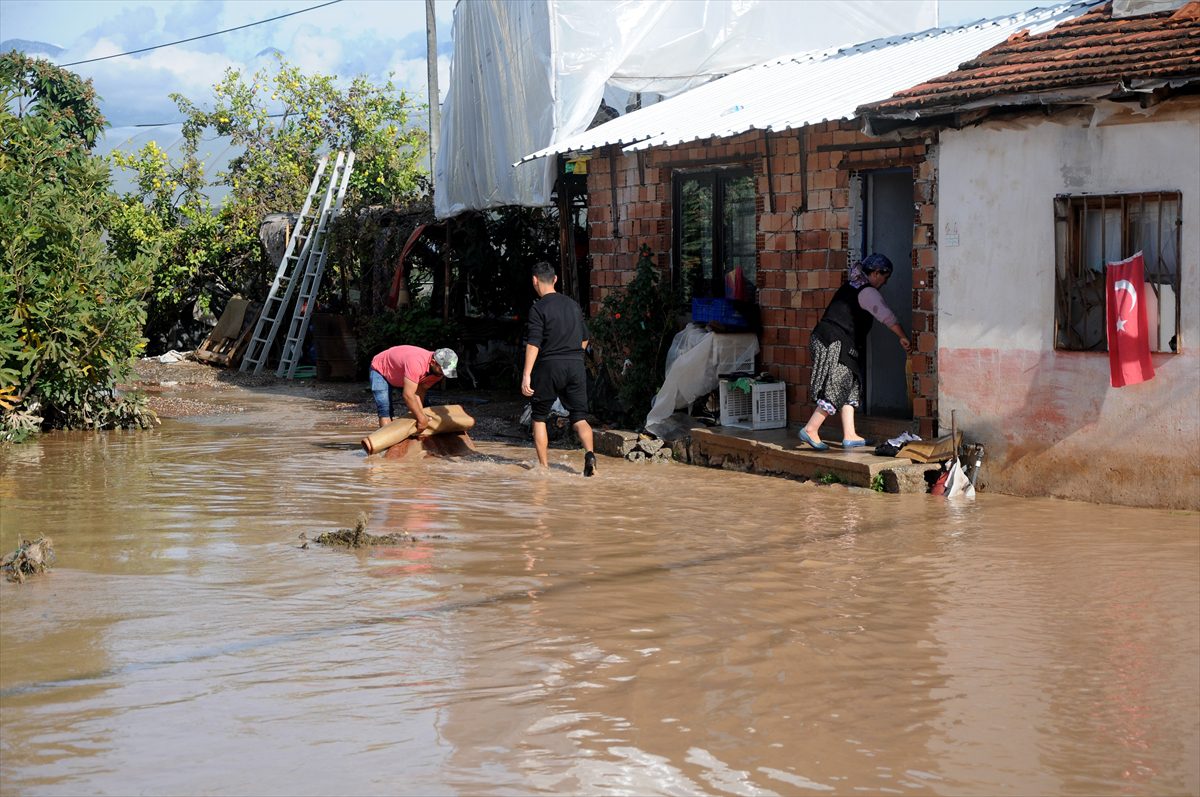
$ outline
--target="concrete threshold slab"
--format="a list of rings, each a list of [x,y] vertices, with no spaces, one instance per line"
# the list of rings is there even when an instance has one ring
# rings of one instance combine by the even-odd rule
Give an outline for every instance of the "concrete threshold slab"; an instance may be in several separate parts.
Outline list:
[[[713,427],[692,430],[689,452],[691,463],[732,470],[810,480],[834,478],[841,483],[870,488],[876,477],[882,475],[884,491],[898,493],[928,493],[930,481],[926,473],[941,471],[938,463],[921,464],[905,459],[875,456],[872,448],[843,449],[832,445],[825,451],[814,450],[798,439],[793,431],[785,429],[762,430],[758,431],[729,427]]]

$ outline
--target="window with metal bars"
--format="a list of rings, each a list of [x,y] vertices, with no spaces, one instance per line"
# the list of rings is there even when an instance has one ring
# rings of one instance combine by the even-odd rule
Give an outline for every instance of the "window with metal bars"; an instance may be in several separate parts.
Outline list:
[[[1180,320],[1180,249],[1182,222],[1180,192],[1161,191],[1140,193],[1108,195],[1061,195],[1055,198],[1056,270],[1055,348],[1078,351],[1107,351],[1104,265],[1128,258],[1139,251],[1143,252],[1147,315],[1151,351],[1177,352],[1182,348],[1178,335]]]

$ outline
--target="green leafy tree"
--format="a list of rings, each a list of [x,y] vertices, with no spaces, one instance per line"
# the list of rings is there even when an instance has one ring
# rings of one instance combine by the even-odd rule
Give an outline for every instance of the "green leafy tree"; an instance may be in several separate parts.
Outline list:
[[[206,278],[215,279],[224,249],[220,236],[220,223],[203,191],[204,185],[202,165],[196,159],[186,160],[177,168],[171,164],[166,153],[153,141],[134,154],[113,151],[111,158],[116,165],[132,170],[137,175],[137,190],[118,203],[109,220],[109,246],[118,257],[129,258],[150,246],[159,252],[148,297],[146,332],[150,337],[161,338],[181,319],[189,316]]]
[[[110,254],[103,241],[106,221],[113,209],[108,165],[90,151],[104,125],[91,83],[44,60],[32,59],[14,51],[0,56],[0,412],[0,439],[15,440],[40,427],[101,428],[149,425],[154,419],[140,397],[121,395],[116,386],[129,375],[133,359],[145,345],[140,333],[145,319],[142,298],[148,288],[152,250],[142,249],[123,259]]]
[[[616,388],[617,406],[613,408],[597,407],[597,413],[615,415],[616,420],[639,427],[649,410],[653,399],[664,381],[666,355],[679,324],[679,316],[684,308],[684,295],[682,287],[673,286],[654,262],[650,247],[642,244],[633,280],[622,289],[611,292],[603,300],[599,314],[589,322],[592,339],[600,359],[602,376]]]
[[[174,163],[152,144],[135,153],[114,154],[115,162],[137,174],[137,191],[125,197],[126,214],[113,232],[114,245],[126,253],[150,239],[162,242],[163,258],[155,272],[151,319],[177,317],[196,299],[206,308],[214,286],[258,296],[264,295],[278,264],[265,262],[258,239],[258,229],[266,214],[300,210],[320,153],[353,148],[356,155],[343,217],[354,219],[361,208],[373,205],[404,205],[428,186],[422,170],[428,135],[408,123],[416,105],[389,80],[380,86],[360,76],[342,87],[335,76],[307,75],[280,58],[275,66],[249,75],[231,68],[214,86],[209,110],[179,94],[171,95],[184,118],[182,154]],[[214,211],[205,197],[205,165],[200,159],[201,143],[215,135],[227,138],[238,154],[216,178],[229,191],[221,207]],[[329,263],[324,287],[350,283],[342,270],[357,267],[353,259]],[[355,253],[364,247],[332,239],[330,251]],[[361,233],[354,224],[338,224],[331,238]]]

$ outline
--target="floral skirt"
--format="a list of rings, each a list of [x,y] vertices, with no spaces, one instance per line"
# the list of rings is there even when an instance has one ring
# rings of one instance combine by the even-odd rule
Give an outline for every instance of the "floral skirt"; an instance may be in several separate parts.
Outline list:
[[[836,341],[826,345],[813,336],[810,341],[810,351],[813,363],[810,384],[811,395],[815,400],[818,408],[830,415],[837,414],[843,405],[860,406],[861,394],[861,386],[855,373],[840,361],[841,341]]]

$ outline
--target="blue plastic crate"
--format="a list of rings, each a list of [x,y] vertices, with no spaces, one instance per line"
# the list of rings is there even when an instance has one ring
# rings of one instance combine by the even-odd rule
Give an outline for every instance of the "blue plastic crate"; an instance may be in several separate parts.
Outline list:
[[[730,300],[723,298],[692,298],[692,322],[697,323],[706,323],[728,330],[746,330],[750,328],[750,324],[741,312],[734,308]]]

